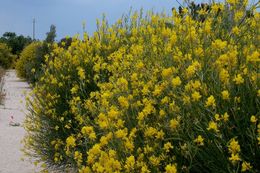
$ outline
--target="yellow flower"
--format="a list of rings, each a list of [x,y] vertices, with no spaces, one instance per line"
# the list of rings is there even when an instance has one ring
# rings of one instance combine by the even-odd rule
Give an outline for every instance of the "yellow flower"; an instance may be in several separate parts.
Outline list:
[[[207,130],[212,130],[216,132],[219,132],[218,127],[216,122],[212,121],[210,121],[208,126]]]
[[[168,164],[165,168],[166,173],[177,173],[177,171],[176,164],[171,165],[173,164]]]
[[[90,168],[86,166],[87,167],[83,166],[79,171],[79,173],[91,173],[92,172]]]
[[[127,171],[133,170],[134,169],[135,161],[135,157],[131,155],[132,156],[130,156],[126,159],[125,166],[124,166]]]
[[[133,81],[137,81],[138,79],[138,74],[137,73],[133,73],[131,76],[131,80]]]
[[[180,86],[182,82],[181,81],[180,77],[178,76],[172,79],[172,86],[175,87]]]
[[[253,114],[250,119],[250,120],[252,123],[256,123],[257,121],[257,119]]]
[[[221,82],[226,83],[228,82],[230,76],[227,70],[223,69],[221,69],[219,75],[219,79],[220,77]]]
[[[161,118],[165,117],[166,113],[164,110],[160,110],[159,113],[159,114]]]
[[[238,154],[233,154],[232,152],[231,157],[229,157],[229,160],[233,163],[231,164],[236,164],[237,162],[241,160],[239,154],[237,153]]]
[[[162,77],[166,78],[172,75],[173,72],[171,68],[166,68],[168,69],[163,69],[162,73]]]
[[[240,75],[242,74],[238,74],[238,76],[237,74],[233,80],[237,85],[245,83],[244,82],[244,80],[242,76]]]
[[[224,122],[228,121],[229,117],[230,116],[226,113],[228,112],[224,113],[224,115],[222,117]]]
[[[223,49],[227,47],[227,41],[223,41],[219,39],[218,39],[213,42],[212,43],[212,47],[218,49],[222,50]]]
[[[70,147],[75,147],[76,145],[76,140],[73,136],[69,136],[66,140],[67,146],[69,147],[72,146]]]
[[[250,165],[250,163],[244,161],[242,164],[241,172],[244,172],[249,170],[253,167]]]
[[[216,121],[220,121],[220,115],[219,114],[215,114],[215,116],[214,116]]]
[[[192,93],[192,100],[195,101],[200,101],[198,100],[202,97],[199,92],[196,91]]]
[[[146,165],[143,165],[141,169],[141,173],[150,173],[151,172]]]
[[[204,144],[204,138],[200,135],[193,141],[196,143],[200,146],[203,146]]]
[[[138,69],[142,69],[144,66],[145,65],[141,62],[140,62],[136,64],[136,66]]]
[[[115,133],[116,138],[125,138],[127,135],[127,131],[125,128],[124,130],[120,129],[121,130],[117,130]]]
[[[229,92],[226,90],[225,90],[221,92],[222,96],[223,101],[224,100],[228,100],[229,98]]]
[[[83,68],[79,67],[76,69],[78,70],[78,74],[80,79],[83,80],[85,79],[85,72]]]
[[[174,148],[173,147],[171,143],[169,142],[168,142],[164,144],[164,148],[163,148],[166,152],[167,153],[171,151],[169,150]]]
[[[154,166],[158,166],[160,163],[160,158],[153,156],[149,157],[149,159],[150,163]]]
[[[92,126],[85,126],[81,129],[81,133],[84,135],[88,135],[94,131]]]
[[[159,96],[162,92],[162,87],[158,85],[156,85],[154,90],[153,93],[154,96]]]
[[[238,142],[238,140],[237,142],[234,138],[232,139],[231,140],[228,147],[230,153],[236,153],[240,152],[240,146]]]
[[[208,107],[213,106],[211,107],[216,107],[215,99],[213,95],[212,94],[209,98],[208,96],[205,106]]]
[[[248,62],[252,62],[255,63],[260,61],[260,53],[258,51],[254,51],[252,54],[247,56],[247,60]]]
[[[33,73],[35,73],[35,68],[32,68],[31,71]]]
[[[77,162],[77,163],[79,166],[82,162],[82,153],[78,152],[80,151],[75,151],[74,154],[74,158]]]
[[[150,128],[146,129],[144,135],[147,137],[151,137],[156,135],[157,133],[157,129],[153,128],[154,127],[148,127]]]
[[[119,87],[123,90],[127,90],[128,88],[128,81],[124,78],[122,77],[118,79],[117,82],[118,87]]]
[[[77,86],[76,84],[74,87],[73,86],[71,90],[70,90],[72,94],[78,93],[77,92],[79,88],[78,84]]]
[[[186,74],[188,78],[192,77],[195,73],[197,71],[201,69],[201,65],[198,61],[194,61],[191,65],[187,67],[186,72]]]
[[[176,119],[172,119],[171,121],[170,119],[170,128],[175,129],[178,127],[179,123],[180,122]]]
[[[232,29],[232,33],[235,33],[233,34],[238,35],[240,33],[240,29],[236,26],[233,28]]]
[[[121,107],[126,108],[130,107],[129,106],[128,100],[123,96],[120,96],[118,99],[118,101]]]

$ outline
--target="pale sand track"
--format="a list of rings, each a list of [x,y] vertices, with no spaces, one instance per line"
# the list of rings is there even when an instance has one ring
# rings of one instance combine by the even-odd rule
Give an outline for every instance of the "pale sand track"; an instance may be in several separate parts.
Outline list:
[[[24,121],[26,108],[25,107],[25,96],[30,90],[29,86],[26,82],[19,79],[16,75],[15,70],[7,70],[5,77],[5,83],[4,87],[6,95],[5,102],[5,106],[0,105],[0,173],[31,173],[38,172],[32,163],[28,161],[22,161],[21,159],[23,155],[20,150],[22,146],[21,141],[25,134],[25,130],[21,126],[17,127],[9,126],[10,116],[13,115],[15,122],[21,123]]]

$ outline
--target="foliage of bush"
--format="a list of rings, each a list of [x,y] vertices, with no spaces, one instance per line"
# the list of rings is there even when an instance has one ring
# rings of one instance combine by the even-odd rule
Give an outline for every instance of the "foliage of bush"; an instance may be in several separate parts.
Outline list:
[[[15,59],[15,56],[11,53],[11,49],[5,44],[4,43],[0,43],[0,66],[7,69],[8,68],[10,68],[12,64]]]
[[[53,48],[52,46],[55,40],[56,34],[56,27],[53,25],[50,26],[50,31],[46,33],[46,39],[42,42],[34,42],[27,46],[23,51],[20,56],[21,56],[18,60],[16,66],[17,72],[19,76],[27,79],[27,81],[33,84],[37,82],[41,77],[43,74],[43,70],[42,66],[46,65],[45,64],[45,55],[47,55],[51,53]]]
[[[206,16],[204,21],[192,19],[190,11],[183,9],[181,15],[174,10],[172,16],[150,13],[144,17],[140,14],[136,13],[130,17],[123,18],[114,25],[108,28],[105,21],[98,27],[98,31],[90,38],[86,36],[83,41],[74,38],[70,47],[66,49],[56,46],[51,56],[47,57],[44,75],[34,89],[33,99],[29,101],[30,112],[27,116],[25,126],[28,133],[24,140],[25,146],[24,152],[30,156],[38,158],[40,162],[45,162],[44,166],[51,167],[67,166],[76,168],[81,172],[192,172],[238,172],[242,171],[259,172],[260,168],[260,110],[259,67],[260,59],[259,55],[260,37],[260,14],[253,9],[251,17],[246,17],[246,1],[229,1],[224,4],[212,4],[210,11],[205,12],[202,8],[198,13]]]
[[[34,42],[25,47],[24,49],[21,53],[19,58],[16,63],[16,69],[18,76],[26,79],[30,82],[34,82],[36,79],[37,73],[36,69],[42,68],[41,67],[40,63],[36,62],[38,61],[37,56],[38,49],[41,47],[42,43],[38,42]]]

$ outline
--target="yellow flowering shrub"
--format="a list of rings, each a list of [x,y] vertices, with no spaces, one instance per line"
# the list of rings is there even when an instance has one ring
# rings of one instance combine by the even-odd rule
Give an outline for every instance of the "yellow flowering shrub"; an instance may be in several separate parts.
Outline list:
[[[7,44],[0,42],[0,67],[5,68],[3,69],[7,69],[11,67],[12,67],[13,64],[16,58],[16,56],[12,54],[12,49],[10,47],[9,48]]]
[[[38,59],[37,58],[37,51],[40,47],[42,45],[41,42],[33,42],[24,48],[24,49],[21,53],[15,65],[15,68],[18,76],[26,79],[30,81],[31,83],[34,79],[35,77],[36,68],[41,68],[37,63]]]
[[[37,157],[41,161],[45,162],[50,167],[66,166],[76,168],[81,173],[90,172],[214,172],[259,171],[260,152],[259,95],[259,50],[260,14],[252,8],[250,17],[246,17],[245,5],[231,0],[228,4],[212,4],[212,10],[206,12],[202,10],[200,15],[206,15],[205,20],[199,20],[193,19],[190,11],[186,8],[181,15],[174,10],[171,15],[149,13],[144,18],[138,12],[127,18],[123,18],[109,28],[104,20],[98,27],[98,31],[94,33],[92,37],[87,36],[82,40],[74,38],[70,47],[66,50],[57,46],[46,61],[45,74],[36,85],[29,104],[30,112],[27,116],[26,122],[27,136],[24,140],[26,154]]]

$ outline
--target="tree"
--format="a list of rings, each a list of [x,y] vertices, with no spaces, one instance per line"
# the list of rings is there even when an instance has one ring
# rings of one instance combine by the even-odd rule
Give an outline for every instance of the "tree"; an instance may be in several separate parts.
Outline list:
[[[49,43],[53,43],[55,41],[56,33],[56,29],[55,25],[51,25],[50,27],[50,31],[46,33],[47,35],[46,40],[45,38],[45,42]]]
[[[7,44],[12,50],[11,52],[14,54],[19,55],[24,48],[26,46],[32,42],[32,39],[29,37],[24,37],[23,35],[17,36],[16,33],[12,32],[5,32],[1,38],[0,37],[0,42]]]

